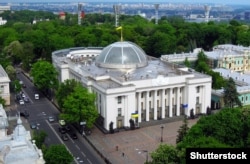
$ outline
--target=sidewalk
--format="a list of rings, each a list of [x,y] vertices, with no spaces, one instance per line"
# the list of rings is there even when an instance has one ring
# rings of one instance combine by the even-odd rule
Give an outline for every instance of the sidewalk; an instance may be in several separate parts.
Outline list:
[[[99,129],[95,128],[90,136],[87,136],[87,140],[110,162],[113,164],[141,164],[145,163],[147,159],[151,161],[150,153],[158,148],[161,143],[161,125],[153,125],[155,126],[145,127],[134,130],[124,131],[112,134],[103,134]],[[173,122],[162,124],[164,125],[163,132],[163,143],[174,145],[176,140],[177,132],[179,128],[183,123],[182,121]],[[197,119],[192,120],[187,120],[190,127],[196,123]]]

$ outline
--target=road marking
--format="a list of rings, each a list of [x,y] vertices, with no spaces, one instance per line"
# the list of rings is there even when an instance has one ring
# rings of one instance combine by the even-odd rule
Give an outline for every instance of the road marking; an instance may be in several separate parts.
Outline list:
[[[86,156],[82,151],[81,153],[85,158]]]
[[[92,164],[92,163],[88,158],[87,161],[91,164]]]
[[[56,133],[55,129],[51,126],[48,120],[46,120],[46,122],[49,126],[59,139],[62,144],[66,146],[65,147],[68,151],[69,152],[70,152],[73,157],[73,154],[64,143],[57,133]],[[74,161],[78,164],[80,163],[74,158]]]

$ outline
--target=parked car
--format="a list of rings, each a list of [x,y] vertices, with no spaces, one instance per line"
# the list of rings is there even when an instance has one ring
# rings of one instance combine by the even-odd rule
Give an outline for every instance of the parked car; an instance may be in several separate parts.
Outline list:
[[[65,126],[66,124],[65,120],[59,120],[59,124],[62,126]]]
[[[29,116],[29,112],[28,114],[27,110],[26,110],[22,112],[20,112],[20,116],[21,116],[27,119]]]
[[[74,132],[70,134],[70,137],[73,139],[77,139],[78,138],[75,132]]]
[[[66,131],[71,131],[71,127],[68,125],[65,126]]]
[[[63,141],[65,141],[69,140],[68,136],[66,134],[62,134],[61,137]]]
[[[28,97],[24,97],[23,99],[25,103],[29,103],[29,101],[30,101]]]
[[[24,105],[24,100],[19,100],[19,104],[22,105]]]
[[[62,127],[59,127],[59,131],[61,134],[65,134],[66,133],[66,129]]]

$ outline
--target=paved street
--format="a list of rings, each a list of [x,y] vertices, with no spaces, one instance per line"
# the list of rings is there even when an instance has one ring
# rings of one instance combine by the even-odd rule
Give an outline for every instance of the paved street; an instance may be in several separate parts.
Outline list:
[[[95,147],[98,151],[102,154],[113,164],[141,164],[145,163],[148,155],[148,159],[150,160],[150,152],[154,151],[161,143],[161,125],[156,125],[154,126],[146,127],[134,130],[124,131],[112,134],[104,134],[97,128],[95,128],[90,136],[87,136],[87,138]],[[164,124],[163,135],[163,143],[175,145],[176,138],[178,128],[184,123],[181,121],[175,121],[177,122],[172,122]],[[189,126],[191,126],[196,123],[197,119],[193,120],[188,120]],[[116,148],[118,145],[118,151]]]

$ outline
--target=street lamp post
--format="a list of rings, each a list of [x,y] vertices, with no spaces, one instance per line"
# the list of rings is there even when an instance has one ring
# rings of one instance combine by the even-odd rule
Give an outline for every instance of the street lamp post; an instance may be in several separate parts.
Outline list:
[[[161,125],[160,129],[161,127],[161,142],[163,142],[163,133],[164,125]]]

